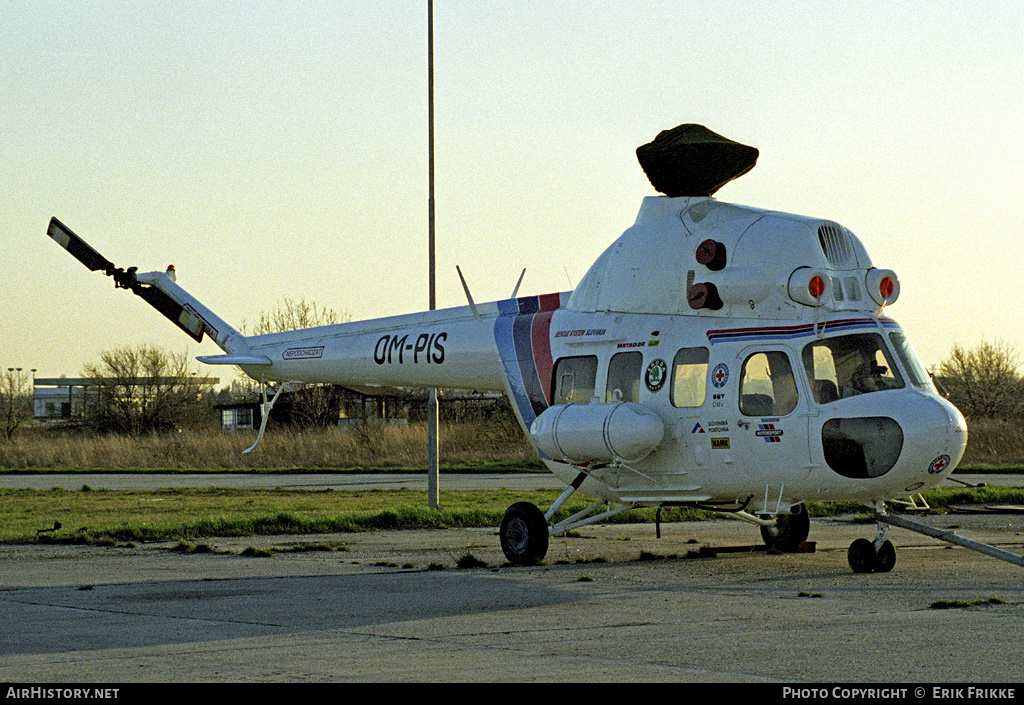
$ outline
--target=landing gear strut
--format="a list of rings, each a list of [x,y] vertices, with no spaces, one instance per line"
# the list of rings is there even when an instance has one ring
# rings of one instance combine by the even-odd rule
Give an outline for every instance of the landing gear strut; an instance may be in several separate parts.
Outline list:
[[[516,502],[506,511],[500,527],[500,539],[503,552],[513,565],[531,565],[540,562],[547,553],[550,536],[557,536],[576,528],[598,522],[628,510],[632,505],[624,505],[613,508],[605,502],[597,502],[565,519],[554,524],[549,527],[548,523],[571,496],[577,491],[587,478],[587,474],[581,471],[573,481],[545,513],[529,502]]]

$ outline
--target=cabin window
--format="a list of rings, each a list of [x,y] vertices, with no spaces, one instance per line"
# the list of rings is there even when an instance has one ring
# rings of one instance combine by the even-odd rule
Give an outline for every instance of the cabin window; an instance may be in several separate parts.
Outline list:
[[[553,404],[587,404],[594,395],[596,386],[597,360],[596,356],[561,357],[555,364]]]
[[[605,402],[612,402],[619,401],[626,402],[639,402],[639,393],[643,356],[641,352],[624,352],[613,355],[609,363],[607,381]]]
[[[677,408],[691,408],[703,406],[705,399],[707,371],[709,356],[707,348],[682,348],[676,354],[673,362],[671,396],[671,403]]]
[[[778,351],[767,351],[753,354],[744,361],[741,374],[740,393],[740,412],[748,416],[782,416],[790,413],[797,407],[798,395],[794,375],[788,355]]]
[[[804,347],[802,357],[815,401],[820,405],[862,394],[904,387],[902,379],[894,366],[881,336],[875,333],[835,337],[816,341]]]

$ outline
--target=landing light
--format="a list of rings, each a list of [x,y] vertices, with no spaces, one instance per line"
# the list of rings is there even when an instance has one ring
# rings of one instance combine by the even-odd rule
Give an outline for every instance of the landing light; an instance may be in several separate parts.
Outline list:
[[[825,283],[821,276],[813,276],[809,283],[808,288],[810,295],[816,299],[820,299],[825,290]]]
[[[791,299],[804,305],[818,307],[823,305],[831,298],[832,284],[831,278],[824,271],[807,267],[802,267],[795,270],[790,277],[788,285],[788,292]]]

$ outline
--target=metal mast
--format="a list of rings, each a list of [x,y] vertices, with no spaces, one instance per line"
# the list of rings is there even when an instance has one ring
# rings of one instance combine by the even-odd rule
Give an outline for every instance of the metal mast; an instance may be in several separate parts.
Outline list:
[[[429,310],[436,310],[435,275],[435,245],[434,152],[434,85],[433,52],[433,1],[427,1],[428,46],[428,143],[429,181],[428,208]],[[438,400],[437,387],[429,390],[427,415],[428,421],[428,474],[427,483],[428,503],[431,508],[439,508],[438,427]]]

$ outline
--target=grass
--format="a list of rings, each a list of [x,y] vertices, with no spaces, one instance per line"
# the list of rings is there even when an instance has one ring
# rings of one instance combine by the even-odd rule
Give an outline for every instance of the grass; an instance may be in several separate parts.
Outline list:
[[[255,441],[255,432],[222,433],[219,429],[188,430],[137,437],[89,434],[41,424],[18,431],[11,441],[0,441],[0,467],[4,472],[57,470],[94,472],[99,469],[119,471],[197,471],[236,472],[241,470],[316,471],[361,468],[383,468],[400,471],[425,465],[426,424],[404,426],[376,426],[359,429],[332,428],[297,430],[286,428],[269,428],[255,453],[241,453]],[[440,452],[448,467],[463,472],[475,466],[495,464],[540,469],[539,461],[519,427],[510,423],[478,422],[440,425],[439,434]]]
[[[184,489],[146,492],[94,490],[84,485],[80,491],[0,490],[0,543],[61,542],[104,543],[163,540],[191,542],[208,537],[335,533],[381,529],[442,528],[498,525],[506,508],[515,501],[530,501],[543,508],[551,505],[559,491],[446,491],[441,512],[427,508],[422,493],[407,490],[323,491]],[[20,429],[11,442],[0,442],[0,473],[82,472],[207,473],[232,472],[424,472],[425,425],[405,427],[374,427],[355,432],[338,428],[311,430],[270,429],[257,452],[243,456],[241,452],[254,441],[254,433],[223,434],[219,430],[189,431],[140,437],[94,436],[41,426]],[[545,472],[519,428],[508,423],[485,422],[441,425],[442,472]],[[1007,467],[1024,469],[1024,430],[1005,423],[980,422],[971,426],[970,445],[962,465],[1005,472]],[[924,495],[933,509],[965,504],[1024,504],[1023,488],[939,488]],[[808,505],[811,516],[869,515],[864,506],[854,503],[819,503]],[[707,519],[716,514],[687,508],[672,508],[662,516],[665,522]],[[611,522],[654,522],[653,508],[622,513]],[[582,509],[588,501],[577,496],[564,507],[558,519]]]
[[[427,508],[423,492],[408,490],[321,491],[206,488],[149,491],[101,490],[0,490],[0,543],[107,543],[174,540],[191,543],[204,538],[294,534],[318,534],[429,528],[497,527],[507,507],[517,501],[529,501],[547,508],[559,494],[557,490],[469,490],[444,492],[441,511]],[[977,504],[1024,504],[1024,488],[985,487],[981,488],[939,488],[924,494],[934,512],[951,506]],[[851,503],[811,503],[808,508],[813,517],[869,514],[864,506]],[[711,519],[715,513],[676,506],[663,512],[663,522]],[[609,520],[614,523],[652,523],[656,517],[654,508],[630,510]],[[578,496],[561,509],[556,520],[577,512],[590,502]]]
[[[1024,427],[1019,422],[982,419],[968,421],[968,442],[966,452],[959,466],[964,469],[977,467],[1024,468]]]
[[[461,569],[487,568],[486,563],[476,557],[471,553],[466,553],[460,557],[456,563],[456,566]]]
[[[970,600],[964,599],[942,600],[935,601],[928,606],[932,609],[970,609],[975,607],[993,605],[1002,605],[1007,604],[1005,600],[997,596],[990,596],[992,597]]]
[[[49,474],[72,475],[94,475],[130,473],[144,475],[174,475],[195,474],[208,475],[244,473],[248,475],[307,474],[334,475],[375,473],[398,474],[423,474],[428,470],[425,463],[420,465],[400,466],[353,466],[324,468],[312,467],[223,468],[211,467],[66,467],[15,468],[0,466],[0,475],[44,475]],[[447,462],[439,465],[439,473],[447,474],[548,473],[547,469],[539,459],[518,461],[482,461],[470,463]]]
[[[18,429],[11,442],[0,440],[0,472],[96,472],[100,471],[207,472],[261,471],[266,472],[340,472],[372,468],[398,472],[420,470],[425,466],[426,425],[296,430],[270,427],[257,451],[243,456],[242,452],[255,441],[255,432],[222,433],[218,427],[137,437],[89,434],[52,424],[36,424]],[[544,471],[520,427],[508,420],[450,424],[439,426],[441,453],[447,471],[469,472],[478,467],[504,467],[520,471]],[[967,449],[958,469],[973,472],[1024,472],[1024,426],[1006,421],[979,420],[970,422]]]
[[[341,533],[374,530],[498,526],[507,507],[517,500],[531,501],[540,506],[549,506],[559,494],[554,490],[517,491],[507,490],[446,491],[441,511],[426,507],[423,492],[408,490],[322,491],[204,488],[133,491],[0,490],[0,503],[4,518],[0,526],[0,543],[64,542],[69,543],[106,543],[166,540],[193,541],[208,537]],[[653,521],[653,510],[637,510],[619,515],[627,521]],[[559,516],[567,516],[585,507],[587,502],[581,499],[567,503]],[[699,518],[702,514],[695,510],[675,515]],[[57,520],[62,529],[40,533],[40,529],[51,529]]]

